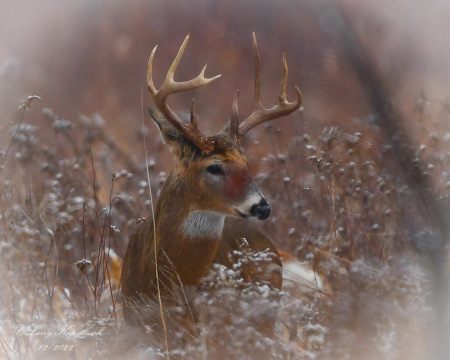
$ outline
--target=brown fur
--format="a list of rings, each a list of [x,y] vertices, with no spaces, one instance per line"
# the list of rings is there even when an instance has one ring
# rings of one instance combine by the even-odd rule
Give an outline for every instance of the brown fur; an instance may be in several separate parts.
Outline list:
[[[269,255],[257,263],[246,262],[240,270],[240,275],[247,284],[267,284],[274,289],[281,289],[282,284],[281,263],[277,250],[271,241],[263,234],[252,227],[248,221],[237,216],[236,204],[244,203],[259,190],[249,175],[247,161],[237,145],[224,132],[212,137],[216,148],[208,154],[203,154],[190,142],[179,134],[163,117],[153,116],[164,138],[172,148],[175,156],[175,165],[164,186],[155,209],[155,228],[152,221],[138,224],[130,239],[127,251],[124,257],[122,279],[122,292],[125,298],[124,307],[124,316],[128,323],[155,323],[159,315],[157,276],[155,258],[158,266],[159,290],[165,308],[177,305],[177,288],[203,289],[202,280],[209,273],[213,263],[221,264],[230,269],[246,254],[258,254],[263,252]],[[193,211],[208,211],[231,216],[225,218],[222,234],[213,238],[201,235],[194,238],[185,234],[182,226]],[[258,320],[262,331],[270,336],[273,330],[277,312],[272,312]],[[224,169],[224,176],[216,178],[205,170],[210,164],[220,164]],[[152,303],[154,312],[149,315],[136,309]]]

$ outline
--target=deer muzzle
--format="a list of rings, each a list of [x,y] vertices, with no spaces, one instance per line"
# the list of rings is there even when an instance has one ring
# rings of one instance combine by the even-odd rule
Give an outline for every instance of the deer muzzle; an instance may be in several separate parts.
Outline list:
[[[260,220],[265,220],[270,217],[271,210],[270,206],[264,198],[262,198],[258,204],[255,204],[251,207],[250,212],[251,216],[256,217]]]

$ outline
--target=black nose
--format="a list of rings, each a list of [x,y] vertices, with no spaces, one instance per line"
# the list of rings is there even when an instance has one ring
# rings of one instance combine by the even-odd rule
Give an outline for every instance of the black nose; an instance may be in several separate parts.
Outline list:
[[[271,210],[270,206],[264,198],[259,202],[261,203],[257,204],[256,204],[251,207],[250,211],[251,215],[256,217],[260,220],[265,220],[270,217]]]

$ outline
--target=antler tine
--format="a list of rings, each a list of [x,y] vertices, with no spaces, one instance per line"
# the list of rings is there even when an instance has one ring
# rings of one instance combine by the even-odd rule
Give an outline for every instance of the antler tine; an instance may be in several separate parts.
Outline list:
[[[192,103],[191,112],[191,121],[188,127],[170,108],[167,103],[167,99],[170,94],[197,88],[210,83],[222,75],[218,75],[208,79],[204,76],[206,68],[206,64],[200,73],[196,78],[182,82],[178,82],[174,81],[174,74],[178,66],[188,42],[189,38],[189,33],[182,44],[174,60],[169,69],[165,79],[159,90],[154,87],[152,76],[152,69],[154,56],[157,46],[153,50],[150,56],[148,66],[147,82],[148,88],[158,108],[170,123],[184,136],[195,144],[204,154],[212,151],[214,147],[213,142],[202,134],[198,128],[195,115],[195,107]]]
[[[253,40],[255,55],[255,108],[252,114],[240,124],[238,133],[239,138],[241,138],[251,129],[261,123],[267,121],[291,114],[293,112],[301,107],[302,103],[302,93],[296,85],[295,88],[297,95],[297,99],[292,103],[287,101],[286,88],[288,74],[288,70],[285,53],[283,56],[283,75],[281,85],[281,89],[279,97],[279,105],[274,106],[273,108],[267,109],[263,107],[260,98],[260,66],[259,55],[257,47],[255,34],[253,32]]]
[[[194,99],[192,99],[191,106],[191,111],[190,122],[189,127],[192,128],[197,128],[197,122],[195,108],[195,103]]]
[[[260,79],[260,60],[255,33],[253,31],[253,47],[255,59],[255,109],[259,107],[262,107],[260,96],[260,88],[261,84]]]
[[[186,47],[190,37],[189,33],[184,40],[178,51],[178,52],[169,69],[165,79],[164,84],[169,83],[174,81],[174,74],[184,53]]]
[[[152,51],[150,56],[148,64],[147,81],[148,88],[153,97],[154,96],[157,94],[157,91],[153,83],[152,74],[152,67],[153,63],[154,55],[158,46],[157,44]]]
[[[287,99],[286,90],[287,81],[288,73],[288,69],[287,65],[286,56],[287,55],[283,54],[283,74],[281,86],[280,97],[279,96],[280,103],[285,103],[287,102],[286,97]]]
[[[232,112],[230,128],[230,133],[232,140],[239,144],[239,119],[238,104],[239,90],[237,90],[237,91],[234,98],[232,108]]]

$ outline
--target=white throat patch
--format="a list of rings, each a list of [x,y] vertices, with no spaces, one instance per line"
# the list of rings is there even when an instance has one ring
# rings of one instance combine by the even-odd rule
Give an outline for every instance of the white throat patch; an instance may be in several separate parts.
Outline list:
[[[224,224],[225,215],[210,211],[192,211],[189,215],[184,224],[183,230],[185,235],[192,238],[211,238],[216,239],[221,236]]]

